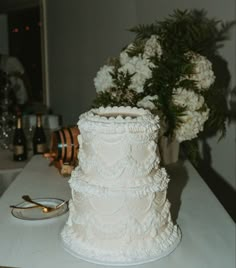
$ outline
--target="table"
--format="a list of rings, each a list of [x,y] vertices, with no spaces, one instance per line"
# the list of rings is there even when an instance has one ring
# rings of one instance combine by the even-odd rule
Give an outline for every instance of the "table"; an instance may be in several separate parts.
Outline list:
[[[9,150],[6,150],[0,149],[0,196],[7,188],[19,173],[19,171],[20,173],[26,164],[27,162],[28,161],[18,162],[13,161],[13,152]]]
[[[28,194],[35,198],[40,197],[55,197],[65,199],[69,199],[71,194],[67,179],[61,176],[53,166],[49,167],[49,162],[41,156],[34,156],[5,192],[0,200],[0,265],[11,266],[25,268],[80,268],[86,268],[105,267],[105,266],[92,264],[81,260],[74,257],[65,251],[61,245],[60,234],[69,214],[65,214],[59,217],[42,221],[25,221],[14,218],[11,214],[9,207],[10,204],[16,204],[21,201],[22,194]],[[235,224],[219,202],[192,166],[188,161],[185,161],[169,166],[168,171],[171,177],[168,192],[169,199],[172,203],[172,213],[174,220],[176,219],[182,231],[183,236],[180,244],[174,252],[168,256],[155,262],[135,267],[144,268],[152,268],[156,267],[167,268],[235,268]]]

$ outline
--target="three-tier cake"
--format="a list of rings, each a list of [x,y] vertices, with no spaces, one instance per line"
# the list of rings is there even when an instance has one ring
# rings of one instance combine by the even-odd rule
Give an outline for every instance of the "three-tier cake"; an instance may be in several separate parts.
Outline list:
[[[137,108],[125,107],[112,107],[93,109],[81,115],[78,124],[80,135],[78,136],[80,149],[78,155],[79,165],[72,173],[69,183],[72,191],[72,196],[69,206],[69,218],[61,234],[64,247],[72,254],[85,260],[97,263],[113,265],[127,265],[143,263],[158,259],[172,252],[178,244],[181,236],[178,227],[173,224],[170,213],[170,204],[166,197],[167,188],[169,179],[165,169],[159,166],[159,157],[157,153],[157,143],[159,124],[159,119],[146,110]]]

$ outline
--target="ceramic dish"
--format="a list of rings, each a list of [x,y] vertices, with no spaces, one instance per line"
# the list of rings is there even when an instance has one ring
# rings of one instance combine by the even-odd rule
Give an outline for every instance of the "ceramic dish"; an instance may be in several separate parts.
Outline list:
[[[35,205],[28,202],[23,202],[16,205],[18,207],[22,207],[20,208],[13,208],[11,212],[14,217],[24,220],[43,220],[52,218],[60,216],[64,214],[68,211],[68,202],[67,202],[58,209],[55,210],[47,213],[43,212],[42,208],[38,207],[29,208]],[[55,207],[63,202],[65,200],[54,198],[37,198],[33,200],[44,205],[52,207]],[[21,208],[25,208],[26,209],[23,209]]]

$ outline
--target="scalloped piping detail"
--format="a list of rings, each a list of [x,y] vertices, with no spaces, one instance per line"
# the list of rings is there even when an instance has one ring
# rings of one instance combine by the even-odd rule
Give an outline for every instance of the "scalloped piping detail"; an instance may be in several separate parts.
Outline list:
[[[95,134],[94,130],[90,132],[84,130],[83,133],[83,138],[84,142],[91,143],[95,140],[98,140],[109,144],[113,144],[125,142],[136,143],[148,143],[148,142],[153,140],[157,140],[157,133],[155,132],[142,132],[136,133],[128,132],[124,132],[117,134],[107,135],[107,133]],[[80,137],[81,135],[82,134],[78,135]]]
[[[166,222],[171,221],[170,212],[169,213],[170,205],[167,199],[160,212],[156,209],[156,205],[153,203],[150,207],[144,218],[140,222],[136,217],[131,215],[126,219],[121,217],[117,223],[113,224],[101,223],[96,213],[91,208],[91,211],[86,213],[79,213],[79,215],[71,215],[69,221],[71,226],[74,225],[81,225],[86,226],[86,230],[90,229],[100,230],[101,234],[115,236],[116,238],[121,237],[124,235],[131,237],[135,237],[135,235],[140,235],[144,234],[152,229],[153,229],[158,233],[161,226],[163,226]],[[71,203],[70,208],[73,211],[75,211],[75,208]]]
[[[106,249],[101,249],[100,242],[96,240],[89,244],[85,239],[81,239],[81,237],[77,237],[75,240],[76,234],[72,228],[65,227],[61,234],[62,238],[65,243],[72,251],[76,252],[81,255],[86,256],[93,257],[102,261],[108,261],[116,262],[114,261],[122,262],[126,262],[136,260],[141,260],[147,258],[151,258],[156,256],[164,252],[176,242],[180,240],[180,232],[177,226],[174,226],[171,221],[161,236],[156,237],[155,239],[149,238],[144,241],[136,240],[131,243],[125,243],[126,246],[116,250]]]
[[[113,188],[104,186],[94,185],[84,180],[88,176],[84,175],[84,177],[77,174],[73,173],[69,182],[71,188],[75,191],[83,193],[87,193],[92,195],[101,196],[113,196],[123,194],[125,190],[126,194],[132,196],[144,196],[150,193],[158,192],[163,191],[168,188],[169,177],[166,172],[164,168],[160,168],[154,176],[148,176],[144,181],[146,183],[137,187],[128,187],[126,184],[125,188],[122,185],[114,187]],[[129,185],[132,186],[132,180]]]
[[[122,158],[118,160],[111,165],[107,165],[107,163],[101,158],[100,153],[98,149],[97,143],[99,143],[99,140],[94,143],[90,144],[93,152],[89,152],[88,156],[83,148],[84,141],[81,145],[79,156],[79,160],[80,166],[83,171],[88,174],[93,170],[97,170],[100,176],[105,177],[114,178],[114,179],[120,176],[128,169],[130,176],[144,176],[149,174],[153,168],[159,164],[159,158],[156,153],[157,147],[156,143],[152,139],[147,146],[149,153],[148,157],[141,163],[132,157],[132,144],[128,143],[122,144],[124,149],[123,148]]]
[[[111,107],[107,106],[109,107],[101,107],[93,109],[85,113],[83,113],[80,117],[80,119],[91,120],[95,122],[103,122],[107,123],[109,122],[124,123],[126,124],[132,122],[139,122],[144,120],[145,119],[150,119],[150,121],[155,121],[155,123],[159,123],[159,117],[154,117],[150,111],[142,108],[126,106],[115,106]]]
[[[160,128],[159,125],[159,119],[157,116],[155,117],[147,110],[142,109],[138,108],[124,107],[107,107],[105,108],[101,107],[97,109],[93,109],[81,115],[78,124],[79,129],[82,131],[86,131],[90,132],[92,131],[96,131],[96,133],[118,133],[129,132],[133,133],[138,132],[142,132],[151,133],[156,131]],[[129,114],[136,115],[135,119],[129,116],[123,117],[121,116],[125,114]],[[101,115],[108,115],[113,113],[117,115],[113,117],[112,116],[108,117]]]
[[[120,177],[127,169],[131,177],[132,176],[145,176],[147,175],[158,165],[159,161],[157,161],[155,156],[154,154],[150,154],[149,158],[142,164],[141,165],[134,159],[129,155],[119,160],[114,164],[110,166],[107,166],[105,162],[101,160],[97,161],[98,157],[97,155],[93,155],[93,156],[89,158],[85,158],[81,151],[81,154],[79,160],[80,166],[82,170],[86,173],[90,173],[92,170],[96,170],[98,173],[98,175],[107,178],[115,179],[119,177]]]

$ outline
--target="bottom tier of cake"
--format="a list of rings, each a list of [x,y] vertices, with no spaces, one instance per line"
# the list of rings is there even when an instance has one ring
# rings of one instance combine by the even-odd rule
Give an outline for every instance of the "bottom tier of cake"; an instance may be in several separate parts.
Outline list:
[[[154,261],[167,255],[173,251],[180,241],[181,235],[178,226],[174,225],[171,219],[170,212],[170,204],[166,197],[166,191],[160,192],[155,192],[142,195],[128,195],[125,192],[118,195],[112,195],[98,196],[82,192],[72,191],[72,199],[70,202],[70,214],[68,220],[61,233],[63,245],[68,252],[77,257],[95,263],[109,265],[134,265]]]
[[[137,265],[152,262],[164,257],[170,254],[177,247],[179,243],[181,238],[181,234],[179,229],[175,226],[172,231],[169,235],[168,239],[155,239],[157,240],[149,239],[146,240],[142,247],[138,248],[137,247],[135,242],[128,244],[122,248],[114,250],[103,250],[99,248],[99,243],[93,243],[93,241],[87,242],[80,240],[72,228],[68,228],[68,226],[63,229],[61,234],[62,236],[63,246],[66,251],[72,255],[78,258],[92,263],[104,265],[115,266],[126,266]]]

